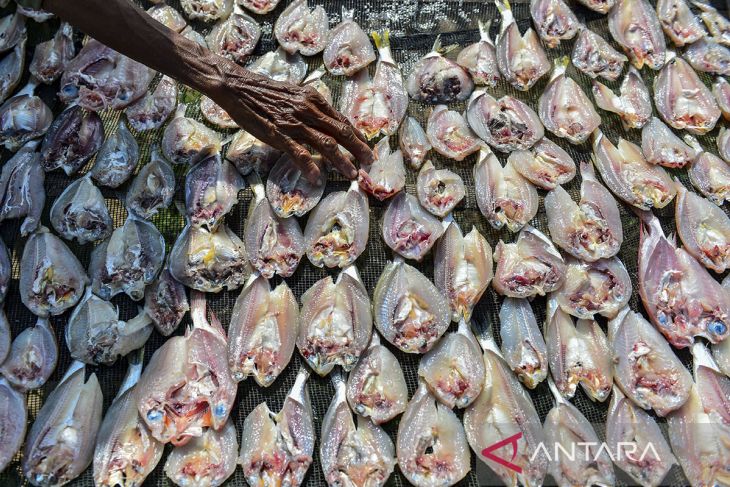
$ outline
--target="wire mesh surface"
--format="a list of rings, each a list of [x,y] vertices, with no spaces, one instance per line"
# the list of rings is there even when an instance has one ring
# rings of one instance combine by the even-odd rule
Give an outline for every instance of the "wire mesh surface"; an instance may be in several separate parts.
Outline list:
[[[457,2],[409,0],[395,2],[387,0],[313,0],[313,4],[322,4],[328,12],[331,27],[340,21],[342,8],[354,9],[355,20],[367,31],[390,28],[393,54],[405,77],[419,58],[430,51],[438,32],[443,45],[456,44],[463,47],[479,39],[477,20],[492,21],[492,38],[498,30],[499,16],[493,2]],[[477,209],[472,170],[476,154],[458,163],[431,152],[430,156],[437,168],[448,167],[463,178],[468,194],[453,212],[454,218],[466,233],[474,226],[487,238],[493,249],[500,239],[510,243],[517,237],[506,230],[494,231]],[[266,400],[272,411],[278,411],[293,382],[302,359],[296,352],[291,363],[269,389],[260,388],[251,380],[241,383],[231,419],[240,435],[244,418],[258,404]],[[37,319],[21,304],[18,293],[19,261],[26,239],[19,236],[19,221],[2,223],[2,236],[11,252],[14,276],[4,305],[14,336]],[[385,204],[371,199],[370,236],[366,249],[356,263],[363,281],[371,297],[380,274],[392,254],[381,238],[381,221]],[[629,306],[643,312],[637,293],[637,250],[639,238],[638,220],[626,205],[620,204],[625,239],[619,255],[628,270],[635,289]],[[60,355],[56,371],[44,387],[28,394],[29,427],[47,395],[53,390],[71,362],[63,334],[69,312],[51,319],[59,342]],[[334,391],[328,379],[313,376],[309,382],[316,432],[320,431],[322,419]],[[106,410],[114,397],[126,370],[126,361],[122,359],[112,367],[88,367],[99,376]],[[286,281],[298,299],[314,282],[334,271],[316,268],[304,258],[293,276]],[[604,439],[607,403],[594,403],[579,389],[573,402],[596,428],[599,438]],[[165,238],[168,252],[184,224],[175,204],[152,219]],[[599,110],[602,120],[601,129],[615,144],[620,136],[639,144],[640,130],[623,130],[618,116]],[[45,185],[47,200],[42,223],[50,228],[48,213],[51,204],[73,179],[58,171],[46,175]],[[538,98],[547,83],[547,75],[527,93],[519,92],[503,81],[488,91],[496,98],[508,93],[536,108]],[[498,340],[497,316],[501,299],[490,289],[485,294],[475,312],[474,317],[493,326]],[[276,47],[271,33],[273,24],[287,2],[283,1],[270,15],[254,16],[262,25],[263,35],[254,55],[260,55]],[[226,326],[239,291],[208,294],[209,306]],[[226,224],[241,237],[252,194],[248,188],[240,193],[239,203],[227,217]],[[127,215],[121,200],[129,183],[116,190],[101,187],[116,227],[122,224]],[[404,354],[386,343],[399,360],[404,372],[410,395],[416,390],[419,355]],[[605,19],[572,1],[571,5],[580,20],[617,47],[610,38]],[[56,20],[41,25],[30,22],[28,62],[37,43],[51,38],[58,24]],[[545,382],[530,393],[542,421],[553,405],[553,399]],[[150,145],[161,138],[161,130],[135,134],[141,149],[140,167],[149,160]],[[24,484],[19,454],[0,477],[0,485]],[[590,145],[574,146],[548,135],[569,153],[577,164],[591,157]],[[317,441],[313,462],[305,481],[308,486],[325,485],[319,461]],[[138,305],[125,296],[118,296],[112,300],[119,307],[121,319],[129,319],[138,312]],[[411,100],[408,112],[425,126],[431,106]],[[514,14],[523,33],[530,24],[528,4],[513,4]],[[202,120],[197,105],[198,94],[184,89],[179,100],[190,102],[188,115]],[[63,109],[53,94],[58,90],[55,86],[40,88],[40,95],[57,114]],[[673,203],[657,213],[667,234],[674,232]],[[546,193],[540,189],[540,209],[531,224],[548,235],[543,199]],[[66,242],[87,268],[93,246]],[[166,455],[145,485],[171,485],[162,470]],[[571,66],[567,72],[590,96],[591,80]],[[679,486],[688,483],[676,465],[665,479],[665,485]],[[154,331],[146,346],[146,361],[166,339]],[[460,485],[478,485],[476,470],[485,471],[472,454],[472,470]],[[120,112],[105,112],[103,118],[107,134],[114,133]],[[543,297],[531,301],[539,324],[544,323],[546,302]],[[325,192],[345,190],[350,182],[332,175]],[[551,59],[571,53],[573,40],[547,51]],[[705,149],[715,152],[716,130],[698,139]],[[433,279],[433,262],[431,254],[415,267]],[[338,100],[341,80],[326,75],[324,79]],[[181,203],[185,169],[177,168],[177,200]],[[577,200],[580,187],[580,175],[564,187]],[[84,486],[93,485],[90,467],[73,485]],[[415,195],[416,171],[409,170],[406,191]],[[409,484],[396,468],[388,485],[405,485]],[[228,484],[244,485],[243,472],[238,468]],[[655,73],[645,68],[641,73],[651,90]],[[686,170],[669,170],[690,188]],[[384,426],[395,441],[397,419]],[[631,484],[630,480],[616,468],[619,485]],[[687,351],[676,352],[688,367],[692,359]],[[321,64],[321,56],[308,59],[310,70]],[[210,26],[192,22],[199,32],[205,33]],[[191,318],[187,314],[177,333],[182,333]],[[619,81],[602,81],[611,88],[618,89]],[[465,106],[462,102],[449,107],[462,112]],[[11,154],[2,152],[2,161],[7,161]],[[93,159],[81,172],[86,172],[93,164]],[[177,0],[168,3],[180,10]],[[299,220],[302,227],[306,225],[306,217]],[[605,331],[605,319],[598,318]],[[503,163],[507,156],[497,153]],[[703,80],[709,84],[710,77],[703,75]],[[397,145],[395,136],[390,145]]]

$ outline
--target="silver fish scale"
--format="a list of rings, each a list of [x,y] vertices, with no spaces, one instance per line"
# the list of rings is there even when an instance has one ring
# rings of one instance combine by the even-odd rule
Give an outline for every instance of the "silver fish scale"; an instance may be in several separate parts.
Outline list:
[[[479,39],[477,19],[494,20],[491,31],[493,39],[499,27],[499,15],[493,2],[481,0],[401,0],[314,0],[312,4],[322,4],[328,13],[331,27],[338,23],[343,5],[355,11],[355,19],[366,32],[389,27],[393,54],[405,77],[419,58],[431,50],[437,32],[442,32],[442,45],[457,44],[463,47]],[[466,233],[475,225],[494,248],[500,239],[510,243],[516,236],[504,229],[497,232],[486,222],[477,207],[472,170],[476,154],[459,163],[449,161],[432,151],[429,156],[437,168],[447,167],[461,176],[467,189],[466,196],[453,212],[454,218]],[[279,411],[304,359],[296,352],[290,364],[270,388],[262,389],[249,380],[241,384],[231,418],[240,436],[245,418],[260,402],[266,401],[272,411]],[[13,275],[4,305],[14,337],[37,320],[21,304],[18,291],[19,261],[26,239],[19,237],[20,220],[2,223],[0,232],[13,260]],[[365,286],[371,296],[383,267],[393,255],[382,240],[380,225],[385,205],[370,197],[371,225],[368,245],[356,263]],[[635,310],[642,310],[637,291],[637,252],[639,240],[639,221],[624,203],[619,203],[624,232],[624,242],[618,255],[625,264],[634,285],[630,306]],[[50,318],[60,344],[57,369],[43,388],[28,393],[29,422],[34,419],[46,396],[55,388],[71,361],[63,336],[68,314]],[[314,415],[314,428],[319,436],[323,417],[334,394],[330,381],[314,375],[308,381]],[[114,367],[90,367],[98,376],[104,395],[105,410],[109,407],[126,371],[126,362],[120,359]],[[493,327],[495,337],[499,340],[498,313],[502,298],[489,289],[475,309],[473,321]],[[329,273],[303,259],[298,269],[287,282],[298,299],[314,283]],[[166,239],[168,252],[184,225],[183,219],[172,205],[151,219]],[[275,47],[271,27],[288,2],[282,0],[274,11],[264,16],[253,15],[263,28],[262,38],[252,57],[256,58]],[[48,217],[50,206],[73,179],[56,170],[46,176],[45,188],[47,196],[42,223],[50,228]],[[599,110],[604,134],[614,141],[621,136],[640,145],[640,130],[623,130],[618,116]],[[608,403],[593,403],[580,388],[572,401],[591,423],[602,424],[606,418]],[[509,93],[536,109],[538,98],[547,83],[547,75],[527,93],[519,92],[503,81],[488,92],[497,98]],[[618,45],[610,38],[605,18],[571,1],[571,6],[579,19],[618,49]],[[239,291],[208,294],[208,305],[226,326]],[[418,378],[418,356],[403,353],[383,340],[401,363],[410,396],[415,392]],[[252,195],[248,188],[240,193],[240,204],[234,207],[225,222],[240,237]],[[127,214],[120,199],[129,183],[117,190],[101,188],[116,227],[122,225]],[[52,37],[58,22],[42,24],[28,23],[28,56],[32,56],[35,45]],[[542,421],[553,405],[553,397],[544,381],[530,393]],[[21,471],[19,453],[0,476],[0,485],[27,485]],[[140,146],[140,160],[145,163],[149,160],[151,143],[161,140],[163,129],[134,134]],[[306,486],[326,486],[320,465],[318,441],[313,462],[305,479]],[[578,163],[589,158],[591,153],[589,143],[577,147],[551,136]],[[137,305],[124,295],[118,295],[111,301],[120,308],[120,319],[131,319],[137,312]],[[198,108],[198,93],[183,89],[179,99],[189,102],[188,116],[204,122]],[[529,4],[514,2],[512,9],[522,32],[530,25]],[[54,96],[58,88],[40,86],[38,93],[57,115],[63,107]],[[667,235],[674,232],[673,203],[656,212]],[[425,126],[430,106],[410,100],[408,114]],[[65,242],[87,269],[93,245]],[[164,457],[144,484],[155,486],[172,485],[163,473]],[[478,486],[477,471],[482,474],[488,470],[472,456],[472,470],[459,485]],[[543,203],[545,192],[540,190],[540,209],[530,224],[549,235]],[[184,168],[174,166],[176,175],[175,203],[184,203]],[[681,486],[688,483],[678,466],[674,466],[662,485]],[[155,330],[146,345],[146,361],[166,339]],[[102,117],[108,134],[114,132],[121,112],[106,111]],[[590,79],[570,66],[569,74],[588,94],[591,90]],[[334,175],[327,185],[325,193],[346,190],[350,183]],[[573,40],[547,51],[551,60],[559,56],[570,56]],[[409,262],[433,280],[433,261],[430,253],[421,263]],[[539,297],[532,304],[540,326],[545,321],[546,299]],[[340,95],[342,78],[324,77],[336,101]],[[698,139],[703,147],[715,153],[716,130]],[[94,486],[90,468],[68,486]],[[580,175],[564,186],[576,201],[580,190]],[[408,170],[406,190],[414,196],[417,171]],[[238,467],[226,485],[245,485],[242,470]],[[409,485],[397,468],[387,485]],[[645,68],[641,73],[650,91],[656,73]],[[691,188],[685,169],[669,171]],[[398,425],[396,419],[383,426],[394,440]],[[690,368],[691,356],[686,350],[675,351],[684,364]],[[211,25],[193,21],[193,26],[204,35],[209,32]],[[310,72],[321,64],[321,56],[307,58]],[[629,478],[616,468],[618,485],[630,485]],[[176,333],[180,335],[191,321],[188,313]],[[449,107],[462,113],[466,103],[456,103]],[[78,177],[93,167],[93,159],[79,171]],[[615,82],[601,81],[616,91],[621,77]],[[713,78],[700,72],[701,79],[709,86]],[[168,4],[182,12],[178,0],[168,0]],[[0,160],[7,161],[10,154],[3,149]],[[605,430],[597,428],[598,438],[605,438]],[[505,155],[497,154],[500,161],[505,162]],[[146,9],[151,4],[138,0]],[[6,15],[13,7],[0,10]],[[605,331],[606,321],[598,318]],[[299,221],[304,229],[306,217]]]

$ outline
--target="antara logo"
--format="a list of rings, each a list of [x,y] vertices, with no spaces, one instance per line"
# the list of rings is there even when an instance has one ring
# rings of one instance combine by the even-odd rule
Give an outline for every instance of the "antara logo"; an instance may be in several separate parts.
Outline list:
[[[482,450],[482,455],[486,458],[491,460],[505,467],[513,470],[518,473],[522,473],[522,468],[512,462],[516,457],[518,450],[518,442],[522,437],[524,433],[520,432],[491,445]],[[511,444],[512,448],[512,455],[509,461],[495,455],[493,452],[505,446]]]

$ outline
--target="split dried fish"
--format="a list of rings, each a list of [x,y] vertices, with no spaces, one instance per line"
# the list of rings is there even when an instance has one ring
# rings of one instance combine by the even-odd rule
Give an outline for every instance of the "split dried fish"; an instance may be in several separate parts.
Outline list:
[[[476,192],[477,203],[480,210],[492,227],[499,229],[505,226],[512,232],[517,232],[536,215],[538,207],[538,194],[534,186],[517,172],[513,164],[509,160],[503,168],[496,157],[487,147],[480,150],[478,161],[473,170]]]
[[[37,142],[33,141],[27,143],[3,165],[0,175],[0,221],[11,219],[24,218],[20,228],[21,235],[25,236],[35,231],[40,224],[41,216],[45,202],[45,193],[44,186],[45,174],[40,164],[40,154],[36,152]]]
[[[679,57],[674,57],[667,62],[654,80],[654,102],[657,110],[663,120],[673,128],[679,130],[684,129],[693,134],[702,135],[712,130],[721,114],[712,94],[688,63]],[[643,0],[629,0],[633,1],[645,1]]]
[[[725,127],[721,127],[720,131],[716,139],[718,154],[721,158],[727,162],[730,158],[730,131]]]
[[[659,486],[670,470],[677,462],[658,424],[649,414],[638,408],[622,394],[619,388],[614,387],[606,424],[606,437],[605,441],[609,451],[626,452],[613,459],[614,463],[631,477],[637,484],[647,487]],[[626,454],[630,451],[642,453],[639,457],[636,453]]]
[[[620,137],[616,146],[598,129],[593,136],[593,161],[603,180],[616,196],[625,202],[639,209],[662,208],[668,205],[676,195],[676,190],[670,176],[662,167],[649,164],[644,158],[640,148],[636,145]]]
[[[492,282],[494,289],[500,294],[511,297],[524,298],[539,295],[544,295],[560,288],[565,280],[566,266],[565,262],[553,243],[540,231],[527,224],[520,232],[515,242],[507,244],[500,240],[495,249],[494,259],[496,263],[495,276]]]
[[[159,144],[152,144],[150,151],[150,161],[142,167],[129,186],[125,200],[126,205],[129,211],[141,218],[150,219],[160,211],[168,207],[172,200],[175,190],[175,175],[169,163],[161,156]]]
[[[619,77],[628,58],[616,50],[602,37],[583,25],[574,44],[571,57],[572,64],[579,70],[588,76],[593,79],[600,77],[614,82]],[[613,0],[609,1],[613,5]]]
[[[0,304],[4,302],[8,290],[12,275],[12,265],[7,247],[1,237],[0,239]]]
[[[696,71],[726,76],[730,74],[730,49],[711,38],[705,37],[690,45],[684,52],[683,56]]]
[[[101,148],[105,138],[105,130],[100,116],[95,112],[85,110],[78,105],[73,105],[62,112],[53,122],[44,137],[41,147],[41,159],[40,163],[44,170],[51,171],[60,168],[68,175],[72,175],[82,168]]]
[[[596,178],[592,165],[588,161],[581,163],[581,173],[582,179],[580,201],[576,204],[568,193],[559,185],[545,197],[545,206],[548,228],[555,244],[574,257],[589,262],[612,257],[617,254],[623,241],[623,230],[618,205],[611,194]]]
[[[6,100],[14,91],[20,82],[25,66],[27,37],[23,37],[13,49],[0,60],[0,103]]]
[[[678,192],[675,209],[676,228],[685,250],[706,267],[717,273],[721,273],[730,268],[730,220],[723,210],[708,200],[686,189],[679,181],[675,180]]]
[[[730,21],[707,2],[699,0],[693,0],[693,5],[697,7],[700,11],[699,15],[710,33],[710,35],[726,45],[730,45]]]
[[[406,258],[418,261],[422,260],[442,234],[444,230],[439,220],[420,206],[417,198],[405,192],[400,192],[390,202],[383,215],[382,230],[383,241],[395,252]]]
[[[232,11],[233,7],[233,0],[181,0],[181,6],[187,17],[192,20],[200,20],[205,22],[209,22],[228,17]]]
[[[90,172],[93,179],[100,185],[113,188],[117,188],[131,176],[138,163],[140,152],[138,143],[127,127],[126,123],[120,119],[117,131],[106,139],[102,145],[96,157],[95,163]]]
[[[187,105],[183,103],[178,105],[174,116],[165,129],[161,142],[162,154],[173,164],[189,165],[198,158],[205,149],[210,147],[215,151],[220,152],[221,146],[221,135],[200,122],[186,116]]]
[[[149,222],[130,215],[122,226],[115,229],[110,238],[97,246],[92,252],[89,273],[92,278],[94,292],[103,299],[109,299],[122,291],[135,301],[143,299],[145,286],[154,280],[161,268],[165,257],[165,242],[163,237],[154,225]]]
[[[176,330],[189,307],[185,287],[171,276],[166,264],[155,281],[145,288],[145,305],[144,310],[153,322],[158,332],[165,336],[169,336]]]
[[[622,48],[636,68],[640,69],[646,64],[650,69],[658,70],[664,66],[667,57],[666,44],[656,12],[647,0],[616,0],[615,7],[608,13],[608,26],[612,37]]]
[[[689,146],[658,118],[652,117],[646,125],[642,128],[641,141],[641,151],[647,162],[670,168],[681,168],[692,162],[696,158],[697,154],[696,150]]]
[[[5,426],[0,437],[2,448],[0,448],[0,472],[4,471],[19,451],[24,441],[28,416],[25,395],[19,392],[10,385],[5,378],[0,378],[0,418]]]
[[[290,54],[286,52],[282,46],[273,51],[269,52],[260,57],[248,66],[248,69],[255,73],[268,77],[276,81],[287,82],[295,84],[301,83],[305,77],[307,69],[307,65],[302,56],[298,53]]]
[[[262,15],[268,13],[277,7],[281,0],[236,0],[237,5],[242,6],[255,13]]]
[[[35,48],[34,55],[29,68],[31,74],[44,83],[51,84],[55,82],[64,72],[68,64],[75,57],[75,50],[73,38],[73,28],[69,23],[62,22],[57,32],[51,40],[37,44]]]
[[[562,396],[550,379],[548,379],[556,403],[546,416],[544,426],[545,436],[549,451],[555,453],[549,464],[548,470],[558,486],[593,485],[615,485],[616,481],[614,474],[611,455],[604,448],[591,424],[580,411]],[[563,452],[572,452],[564,455]]]
[[[407,480],[416,486],[423,487],[437,485],[447,487],[455,484],[465,477],[470,469],[470,456],[464,428],[456,415],[447,406],[440,404],[430,392],[423,381],[419,381],[418,388],[410,401],[398,426],[396,451],[399,468]]]
[[[370,341],[373,320],[368,293],[362,283],[355,267],[349,266],[341,271],[336,281],[328,276],[316,282],[301,297],[302,305],[299,322],[299,331],[296,343],[300,352],[309,365],[321,376],[328,375],[337,364],[347,371],[353,368]]]
[[[261,36],[261,28],[257,21],[245,13],[236,2],[230,16],[221,18],[213,27],[206,37],[206,42],[210,50],[239,64],[243,64],[253,52]]]
[[[539,100],[538,111],[540,119],[547,130],[559,137],[567,139],[571,144],[581,144],[586,141],[591,133],[598,128],[601,123],[601,119],[587,96],[576,82],[565,74],[570,60],[565,56],[555,60],[555,65],[550,80]]]
[[[184,445],[194,438],[204,434],[204,427],[219,431],[225,427],[235,399],[237,388],[229,372],[227,361],[227,340],[225,332],[215,315],[209,311],[206,318],[206,300],[204,294],[193,292],[191,296],[191,313],[193,326],[187,330],[184,336],[172,336],[156,350],[142,374],[135,391],[139,414],[155,439],[163,443],[171,442],[175,445]]]
[[[520,381],[529,389],[533,389],[548,376],[548,354],[547,347],[530,304],[526,299],[519,299],[507,297],[503,302],[499,312],[500,332],[502,346],[501,351],[504,359]]]
[[[70,184],[53,203],[50,212],[50,219],[53,227],[59,235],[68,240],[76,240],[82,245],[89,242],[94,242],[107,239],[113,231],[113,223],[101,191],[91,182],[91,177],[87,175],[78,179]]]
[[[578,32],[580,24],[576,16],[563,0],[530,0],[530,13],[537,32],[544,44],[549,48],[554,48],[560,45],[560,41],[572,39]]]
[[[389,349],[381,344],[378,332],[373,332],[370,340],[370,344],[348,376],[347,391],[347,399],[350,406],[356,413],[371,420],[374,424],[381,424],[389,421],[403,412],[408,401],[408,391],[402,368],[398,360]]]
[[[650,94],[639,73],[632,65],[631,65],[620,87],[620,96],[615,95],[613,91],[602,83],[593,80],[593,93],[597,106],[602,109],[617,114],[620,118],[625,129],[632,128],[641,128],[652,118],[652,108]]]
[[[266,196],[274,211],[280,218],[288,218],[293,215],[299,217],[304,216],[317,205],[322,197],[326,183],[324,172],[317,184],[310,183],[293,163],[288,155],[282,154],[272,168],[267,179],[266,188]]]
[[[511,153],[508,158],[508,164],[512,165],[517,172],[540,189],[551,190],[562,184],[566,184],[574,178],[576,173],[575,163],[568,153],[555,143],[543,136],[530,150],[518,150]]]
[[[398,64],[393,59],[390,47],[390,32],[386,30],[381,34],[376,33],[373,37],[379,54],[374,77],[370,78],[368,70],[363,69],[344,82],[339,111],[370,140],[380,134],[387,135],[395,135],[399,125],[405,116],[409,101],[408,96]]]
[[[390,137],[386,136],[380,139],[373,150],[374,156],[374,160],[371,165],[363,164],[359,170],[358,180],[360,187],[380,201],[384,200],[391,197],[403,189],[405,185],[406,173],[401,149],[391,152],[389,138]]]
[[[258,276],[246,286],[236,300],[228,329],[229,338],[228,347],[228,365],[234,380],[240,382],[250,376],[262,387],[269,387],[290,362],[295,346],[298,333],[299,309],[295,296],[284,281],[273,289],[264,276]]]
[[[309,73],[302,82],[302,86],[314,88],[325,100],[328,104],[334,106],[334,103],[331,90],[327,84],[322,79],[327,72],[323,63],[316,69]]]
[[[37,84],[36,80],[31,79],[28,84],[15,95],[4,102],[0,107],[0,143],[8,150],[15,152],[28,142],[44,135],[51,126],[53,119],[53,114],[48,106],[38,96],[34,95]]]
[[[607,14],[613,7],[616,1],[612,0],[578,0],[582,5],[598,13],[603,14]]]
[[[97,436],[93,462],[94,484],[99,487],[130,486],[141,485],[149,474],[155,469],[163,454],[163,445],[153,438],[138,413],[134,391],[142,372],[142,354],[137,354],[130,360],[126,375],[113,402],[106,412]]]
[[[449,326],[451,313],[447,299],[436,287],[433,283],[415,268],[398,259],[387,264],[380,276],[373,295],[373,305],[375,326],[385,339],[406,353],[425,353],[433,347]]]
[[[718,76],[712,86],[712,92],[717,104],[720,109],[725,120],[730,120],[730,84],[725,78]],[[721,127],[721,134],[724,128],[725,127]]]
[[[548,300],[545,333],[547,352],[551,375],[556,387],[562,395],[568,399],[573,398],[579,384],[590,400],[604,402],[610,394],[613,382],[612,357],[607,338],[598,323],[593,320],[579,319],[575,325],[572,318],[559,306],[556,298],[552,295]]]
[[[583,262],[573,258],[568,259],[565,282],[562,288],[556,292],[556,298],[562,309],[572,315],[582,319],[593,319],[596,314],[612,319],[621,309],[627,305],[632,293],[632,285],[628,272],[621,260],[616,257],[602,259],[592,262]]]
[[[404,153],[412,168],[419,169],[423,163],[428,153],[432,148],[431,144],[428,139],[420,123],[415,118],[408,116],[401,125],[399,132],[399,143],[401,151]]]
[[[693,14],[685,0],[658,0],[656,6],[657,16],[662,28],[667,36],[676,46],[681,47],[688,44],[693,44],[708,34],[700,22],[700,19]]]
[[[234,136],[227,148],[225,158],[234,165],[242,176],[247,176],[253,172],[255,172],[262,176],[268,173],[279,159],[282,154],[282,152],[259,140],[245,130],[239,130]]]
[[[315,208],[309,218],[304,233],[304,239],[309,260],[317,267],[338,267],[343,268],[353,263],[364,250],[367,244],[369,229],[369,204],[367,198],[360,190],[357,182],[353,181],[348,191],[341,191],[328,194]]]
[[[199,107],[202,115],[206,121],[220,129],[237,129],[238,125],[223,108],[218,105],[210,98],[204,95],[200,99]]]
[[[280,46],[290,54],[298,52],[305,56],[312,56],[324,50],[328,41],[329,30],[327,14],[323,7],[319,5],[310,10],[307,0],[293,0],[278,17],[274,26],[274,34]]]
[[[35,325],[24,329],[13,341],[7,357],[0,367],[0,371],[5,379],[11,383],[17,390],[24,391],[37,389],[43,386],[55,369],[58,357],[58,348],[54,331],[48,319],[39,317]]]
[[[354,10],[342,9],[342,21],[330,31],[326,47],[323,53],[323,61],[328,71],[334,75],[340,75],[351,76],[375,61],[376,57],[368,36],[354,20]]]
[[[244,244],[237,235],[224,224],[220,226],[213,232],[187,224],[179,235],[170,254],[170,273],[175,279],[188,287],[204,292],[218,292],[225,288],[230,291],[238,288],[245,283],[250,274],[250,270]]]
[[[426,134],[429,142],[433,149],[440,154],[456,161],[461,161],[478,150],[482,144],[469,127],[463,116],[455,111],[449,110],[446,105],[437,105],[432,110],[427,122]]]
[[[478,136],[492,147],[502,152],[511,152],[517,150],[527,150],[540,140],[544,134],[544,129],[537,114],[532,108],[515,98],[507,95],[497,100],[483,90],[477,90],[472,94],[467,105],[466,116],[470,127]]]
[[[177,106],[178,86],[176,82],[171,78],[163,76],[159,81],[154,90],[147,93],[138,100],[127,107],[125,111],[129,125],[138,132],[159,129],[166,122]]]
[[[186,174],[185,191],[185,204],[187,216],[192,226],[204,227],[213,232],[221,223],[224,218],[238,202],[238,193],[245,187],[245,182],[233,165],[226,160],[222,160],[220,153],[210,148],[205,148]]]
[[[175,447],[168,456],[164,467],[164,471],[167,477],[179,486],[195,485],[215,487],[222,485],[234,472],[237,466],[238,448],[237,433],[233,423],[229,420],[220,431],[209,428],[204,431],[201,436],[194,438],[184,445]]]
[[[68,62],[61,78],[59,97],[63,103],[77,102],[80,106],[89,110],[97,111],[107,108],[118,110],[123,109],[143,96],[155,75],[153,70],[115,51],[91,38],[72,60]]]
[[[608,335],[609,348],[613,355],[612,359],[615,382],[626,396],[643,409],[652,409],[661,417],[680,407],[687,401],[693,384],[691,375],[674,353],[669,344],[654,327],[639,314],[632,311],[627,307],[609,322]]]
[[[453,49],[453,45],[443,48],[438,35],[431,51],[424,56],[416,63],[407,79],[406,85],[409,96],[415,100],[433,104],[446,104],[466,100],[474,89],[474,84],[468,72],[461,66],[444,55]]]
[[[187,23],[180,12],[175,8],[165,3],[165,0],[163,0],[159,3],[153,2],[153,6],[148,9],[147,14],[165,26],[174,31],[179,33],[183,31],[187,25]]]
[[[89,378],[85,380],[85,365],[75,360],[70,366],[60,383],[46,398],[45,402],[38,413],[26,439],[22,462],[23,474],[30,483],[36,486],[63,485],[78,477],[92,462],[96,437],[102,420],[103,398],[101,389],[96,375],[92,373]]]
[[[462,201],[466,194],[466,190],[463,181],[459,175],[447,169],[436,170],[431,161],[429,160],[422,166],[417,178],[416,187],[418,199],[421,205],[432,214],[439,217],[444,217],[449,213]]]
[[[265,196],[263,185],[257,178],[250,180],[254,195],[254,199],[251,203],[248,217],[244,230],[244,242],[251,265],[262,275],[266,278],[272,278],[275,274],[284,277],[289,277],[293,274],[306,250],[304,238],[299,224],[295,218],[282,218],[275,214]]]
[[[26,26],[26,18],[19,12],[1,17],[0,20],[0,52],[5,52],[10,50],[18,44],[27,33]]]
[[[550,71],[550,63],[536,33],[530,27],[522,36],[513,14],[508,0],[494,0],[501,16],[500,31],[496,45],[497,64],[502,75],[515,89],[522,91],[527,91],[542,77]]]
[[[688,172],[689,178],[694,187],[704,195],[708,199],[719,206],[730,199],[730,166],[724,161],[710,152],[703,152],[701,148],[697,147],[697,151],[700,155],[695,159]]]
[[[648,212],[640,212],[641,229],[638,260],[639,292],[645,309],[656,328],[661,331],[672,345],[678,348],[684,348],[690,346],[697,336],[704,337],[712,343],[718,343],[730,334],[730,294],[709,274],[707,270],[684,249],[676,247],[673,237],[666,239],[658,219]]]
[[[478,22],[480,35],[480,40],[462,49],[457,56],[456,63],[468,71],[476,85],[481,85],[491,87],[495,87],[501,76],[498,68],[495,47],[489,33],[491,25],[491,21],[483,23],[480,19]]]
[[[392,473],[396,464],[394,444],[386,432],[381,428],[362,416],[357,416],[357,425],[354,421],[346,399],[346,386],[344,377],[340,372],[333,376],[332,382],[335,387],[335,394],[322,421],[322,428],[320,438],[320,459],[325,480],[330,486],[351,485],[359,485],[371,487],[380,487],[384,485]]]
[[[244,476],[249,485],[274,486],[278,485],[296,487],[301,485],[313,459],[315,436],[312,416],[312,408],[306,384],[309,373],[303,366],[299,371],[294,384],[286,398],[280,411],[276,414],[271,411],[265,402],[258,405],[245,419],[243,428],[240,455],[238,461],[242,466]]]
[[[21,300],[26,307],[37,316],[59,315],[76,304],[84,294],[84,289],[89,280],[80,262],[67,246],[57,237],[50,233],[47,228],[40,226],[30,237],[26,242],[20,264],[20,276],[19,289]]]

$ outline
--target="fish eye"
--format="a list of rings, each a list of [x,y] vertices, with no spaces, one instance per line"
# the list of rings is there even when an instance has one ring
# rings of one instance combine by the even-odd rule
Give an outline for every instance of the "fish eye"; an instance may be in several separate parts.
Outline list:
[[[224,404],[220,404],[215,407],[214,412],[217,417],[221,417],[225,415],[226,411],[226,407]]]
[[[66,96],[70,97],[74,97],[78,95],[79,90],[77,86],[70,84],[69,85],[65,85],[62,89],[62,93]]]
[[[713,321],[708,326],[708,331],[715,335],[720,336],[724,335],[727,331],[727,325],[720,321]]]
[[[150,410],[147,414],[147,416],[148,420],[156,422],[162,419],[162,414],[160,411],[156,410]]]

